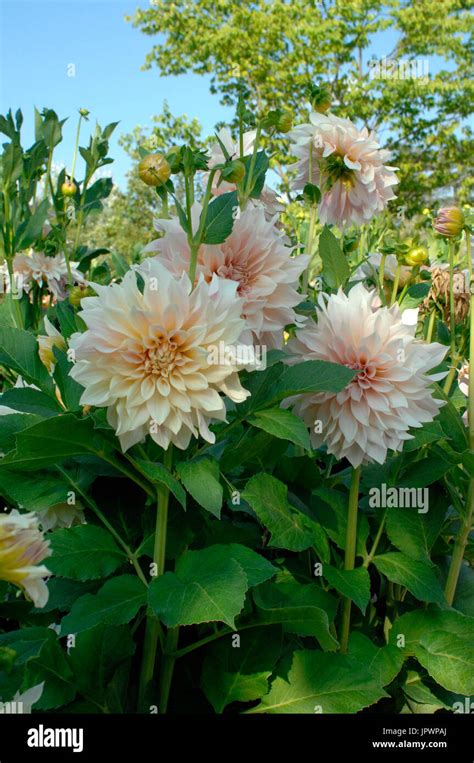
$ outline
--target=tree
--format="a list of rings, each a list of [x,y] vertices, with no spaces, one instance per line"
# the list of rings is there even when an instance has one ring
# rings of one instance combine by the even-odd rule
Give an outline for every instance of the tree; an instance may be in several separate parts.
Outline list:
[[[136,11],[132,21],[143,33],[158,38],[147,57],[145,67],[158,66],[163,75],[177,75],[189,72],[211,75],[211,91],[220,93],[224,104],[236,104],[239,94],[243,93],[251,107],[261,114],[270,108],[288,107],[293,109],[299,122],[306,119],[307,85],[318,80],[329,83],[333,98],[333,111],[381,132],[383,141],[394,153],[394,162],[401,168],[399,194],[403,204],[410,213],[438,198],[448,198],[455,194],[461,202],[467,201],[472,184],[473,133],[467,123],[474,97],[472,78],[472,19],[469,0],[354,0],[255,0],[243,3],[239,0],[154,0],[149,9]],[[388,29],[392,30],[396,42],[384,61],[374,63],[368,56],[374,36]],[[281,152],[274,163],[284,188],[288,188],[288,176]],[[438,72],[425,72],[427,56],[437,56],[443,64]]]

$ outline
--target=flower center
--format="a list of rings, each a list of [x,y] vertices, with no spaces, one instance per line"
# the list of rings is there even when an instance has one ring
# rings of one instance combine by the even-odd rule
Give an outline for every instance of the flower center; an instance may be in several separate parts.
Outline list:
[[[236,281],[239,284],[238,289],[239,294],[247,289],[250,278],[247,270],[240,266],[231,263],[222,265],[218,268],[216,272],[219,277],[225,278]]]
[[[354,171],[346,166],[343,155],[339,153],[334,153],[325,158],[325,169],[327,176],[327,188],[330,189],[339,180],[343,182],[348,186],[354,185]]]
[[[148,349],[145,353],[144,365],[145,373],[168,378],[174,367],[177,353],[177,344],[164,336],[155,347]]]

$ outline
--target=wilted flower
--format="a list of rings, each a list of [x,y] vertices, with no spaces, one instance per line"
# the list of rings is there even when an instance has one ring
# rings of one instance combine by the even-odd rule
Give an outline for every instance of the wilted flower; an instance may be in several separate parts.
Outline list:
[[[247,207],[235,221],[232,232],[223,244],[216,245],[202,245],[198,253],[197,274],[203,274],[206,281],[210,282],[214,275],[237,283],[237,294],[244,300],[242,314],[256,339],[273,347],[281,346],[283,326],[295,322],[294,308],[302,299],[296,290],[299,277],[307,265],[308,259],[306,255],[291,257],[291,250],[284,243],[282,233],[266,220],[262,208]],[[155,227],[166,232],[164,236],[148,245],[147,250],[158,252],[159,261],[178,276],[189,270],[190,251],[186,236],[182,230],[177,219],[158,219]],[[201,208],[196,204],[193,211],[197,219]]]
[[[147,433],[164,449],[171,443],[184,450],[192,437],[201,435],[207,442],[214,442],[215,438],[208,426],[214,420],[225,420],[226,410],[220,391],[237,403],[245,400],[249,393],[241,387],[237,365],[227,358],[209,359],[216,348],[245,343],[241,335],[246,325],[241,318],[242,302],[237,293],[237,283],[214,276],[208,284],[201,276],[193,291],[186,273],[177,278],[157,261],[149,261],[142,294],[139,288],[134,270],[127,272],[121,284],[106,286],[93,284],[98,296],[84,298],[80,314],[87,326],[87,332],[71,336],[70,346],[75,352],[76,362],[71,371],[73,378],[85,387],[80,404],[107,407],[108,421],[114,428],[124,450],[143,439]]]
[[[83,506],[79,503],[71,505],[66,502],[61,502],[38,512],[38,516],[43,532],[49,531],[59,528],[66,528],[85,523],[84,511]]]
[[[66,343],[60,332],[56,329],[45,315],[44,322],[46,335],[39,335],[38,338],[39,349],[38,353],[41,360],[51,374],[54,369],[56,360],[54,354],[54,347],[62,350],[66,350]]]
[[[462,210],[456,207],[447,207],[439,209],[438,214],[433,223],[433,227],[439,234],[449,238],[457,236],[461,233],[465,224],[464,214],[463,214]]]
[[[450,325],[450,276],[447,264],[437,264],[428,269],[431,274],[431,287],[428,295],[423,302],[423,310],[430,310],[433,306],[434,302],[440,306],[442,311],[443,317],[447,324]],[[455,324],[463,323],[469,312],[470,299],[470,295],[468,287],[468,276],[467,271],[457,271],[453,273],[454,316]]]
[[[390,152],[381,148],[374,133],[364,128],[360,131],[351,121],[328,114],[313,112],[310,116],[310,123],[297,126],[289,135],[293,143],[292,152],[298,159],[298,175],[293,185],[295,189],[302,190],[307,182],[320,186],[322,197],[319,210],[321,222],[343,225],[352,223],[364,224],[385,208],[389,200],[396,198],[391,188],[398,183],[394,168],[385,164],[390,158]]]
[[[435,417],[442,402],[433,398],[428,386],[445,374],[426,375],[428,371],[439,364],[447,352],[447,347],[436,343],[428,344],[414,339],[416,327],[403,322],[399,306],[375,308],[376,292],[367,290],[362,284],[357,284],[346,296],[342,290],[330,296],[322,294],[319,298],[318,322],[302,329],[288,342],[288,352],[293,355],[288,362],[292,364],[305,360],[318,359],[335,362],[360,371],[342,392],[336,393],[308,393],[288,399],[285,406],[294,405],[294,412],[301,417],[310,429],[313,447],[318,447],[325,441],[329,452],[339,458],[347,458],[354,467],[374,461],[384,463],[389,449],[397,451],[402,449],[404,441],[413,437],[408,433],[409,427],[420,427]]]
[[[47,286],[56,299],[61,300],[66,298],[67,294],[68,273],[66,260],[64,255],[48,256],[40,252],[32,252],[28,254],[16,254],[13,264],[15,274],[21,275],[23,280],[23,288],[28,292],[35,281],[40,286]],[[74,283],[85,284],[86,282],[81,272],[77,270],[78,263],[70,262],[72,278]]]
[[[50,575],[49,569],[39,563],[52,554],[48,542],[44,540],[43,536],[39,528],[37,515],[33,512],[20,514],[16,509],[8,513],[0,514],[0,579],[5,580],[23,589],[36,607],[43,608],[47,602],[49,593],[44,578]]]

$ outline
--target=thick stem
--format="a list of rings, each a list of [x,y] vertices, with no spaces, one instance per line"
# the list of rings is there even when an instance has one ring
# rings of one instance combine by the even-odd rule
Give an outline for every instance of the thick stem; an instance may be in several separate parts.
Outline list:
[[[433,308],[430,314],[426,338],[426,343],[431,343],[432,339],[435,321],[436,315],[436,310],[437,309]]]
[[[455,543],[445,589],[445,594],[448,604],[452,605],[455,595],[458,581],[463,562],[466,545],[472,528],[474,515],[474,478],[471,478],[468,491],[466,513],[462,520],[460,531]],[[474,449],[474,374],[470,367],[469,376],[468,415],[470,449]],[[470,281],[469,286],[471,294],[470,299],[470,337],[469,360],[471,366],[474,358],[474,301],[472,271],[472,263],[469,269]],[[466,231],[467,254],[469,262],[471,262],[470,233]]]
[[[358,502],[358,498],[361,466],[353,468],[349,495],[348,514],[346,537],[344,570],[353,570],[355,565],[357,534]],[[347,652],[350,629],[351,600],[345,597],[343,607],[341,637],[340,644],[341,652]]]
[[[393,287],[391,296],[390,305],[391,306],[395,303],[397,296],[398,289],[401,271],[401,264],[399,261],[397,264],[397,268],[395,278],[393,283]]]
[[[451,357],[454,358],[455,354],[455,314],[454,291],[454,266],[455,244],[451,239],[449,242],[449,274],[450,292],[449,296],[450,316],[450,335]]]
[[[141,710],[145,710],[146,702],[153,680],[158,640],[161,630],[159,619],[150,611],[147,615],[139,689],[139,706]],[[169,489],[160,484],[158,489],[153,560],[156,565],[156,576],[163,574],[165,565],[166,542],[169,496]],[[164,464],[169,470],[172,465],[172,446],[170,446],[164,457]]]
[[[179,636],[179,626],[168,630],[165,642],[165,654],[163,658],[160,675],[159,707],[159,711],[162,715],[167,712],[168,703],[176,657],[173,653],[176,652]]]

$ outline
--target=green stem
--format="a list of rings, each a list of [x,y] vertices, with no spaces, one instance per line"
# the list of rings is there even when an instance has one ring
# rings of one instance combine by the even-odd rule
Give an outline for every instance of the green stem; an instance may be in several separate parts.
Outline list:
[[[449,297],[450,315],[450,335],[451,357],[454,358],[455,352],[455,319],[454,317],[455,313],[454,290],[454,266],[455,244],[451,239],[449,242],[449,273],[450,293]]]
[[[158,640],[161,629],[160,620],[150,611],[147,616],[139,688],[139,707],[143,710],[146,706],[146,702],[153,680]],[[169,489],[159,484],[158,489],[153,560],[156,565],[156,576],[163,574],[165,566],[166,543],[169,497]],[[164,464],[167,469],[172,470],[172,445],[164,454]]]
[[[391,296],[390,305],[391,306],[395,303],[397,295],[400,277],[401,269],[401,263],[397,261],[397,268],[395,278],[393,283],[393,287]]]
[[[244,207],[246,202],[249,197],[252,190],[252,186],[253,174],[255,167],[257,155],[261,134],[262,129],[260,124],[257,126],[253,149],[247,178],[245,186],[244,197],[242,203],[242,207]]]
[[[303,276],[303,286],[302,290],[303,294],[307,294],[311,263],[311,259],[313,251],[314,233],[318,210],[316,205],[312,205],[310,212],[310,216],[307,240],[306,242],[305,253],[309,255],[310,259]]]
[[[463,562],[465,550],[472,527],[474,515],[474,478],[470,478],[466,507],[466,514],[463,518],[459,534],[456,539],[445,588],[445,596],[449,605],[453,604],[457,585]],[[468,413],[469,439],[470,449],[474,450],[474,374],[470,367],[469,380]],[[470,299],[470,336],[469,361],[471,366],[474,358],[474,301],[472,271],[472,264],[469,269],[470,281],[469,286],[471,294]],[[470,233],[466,230],[467,255],[471,263]]]
[[[429,343],[433,340],[432,339],[434,327],[436,315],[436,310],[437,309],[433,308],[430,314],[426,338],[426,342]]]
[[[168,629],[165,642],[165,652],[161,668],[160,677],[159,706],[159,711],[162,715],[167,712],[170,691],[176,658],[173,654],[176,650],[178,644],[179,634],[179,627]]]
[[[371,549],[363,564],[364,568],[368,568],[372,561],[376,553],[380,540],[382,536],[386,518],[387,510],[384,511],[384,512],[375,538]]]
[[[74,181],[74,176],[76,164],[79,145],[80,133],[81,124],[82,120],[82,114],[80,114],[76,134],[75,147],[73,156],[71,172],[71,181]]]
[[[352,474],[349,497],[347,529],[346,534],[345,557],[344,570],[353,570],[355,565],[357,534],[358,502],[358,497],[361,467],[352,468]],[[343,605],[341,636],[340,644],[341,652],[347,652],[350,629],[351,599],[345,597]]]
[[[383,305],[386,305],[386,298],[384,288],[384,281],[385,263],[387,255],[383,252],[381,259],[379,270],[379,289],[380,295]]]

